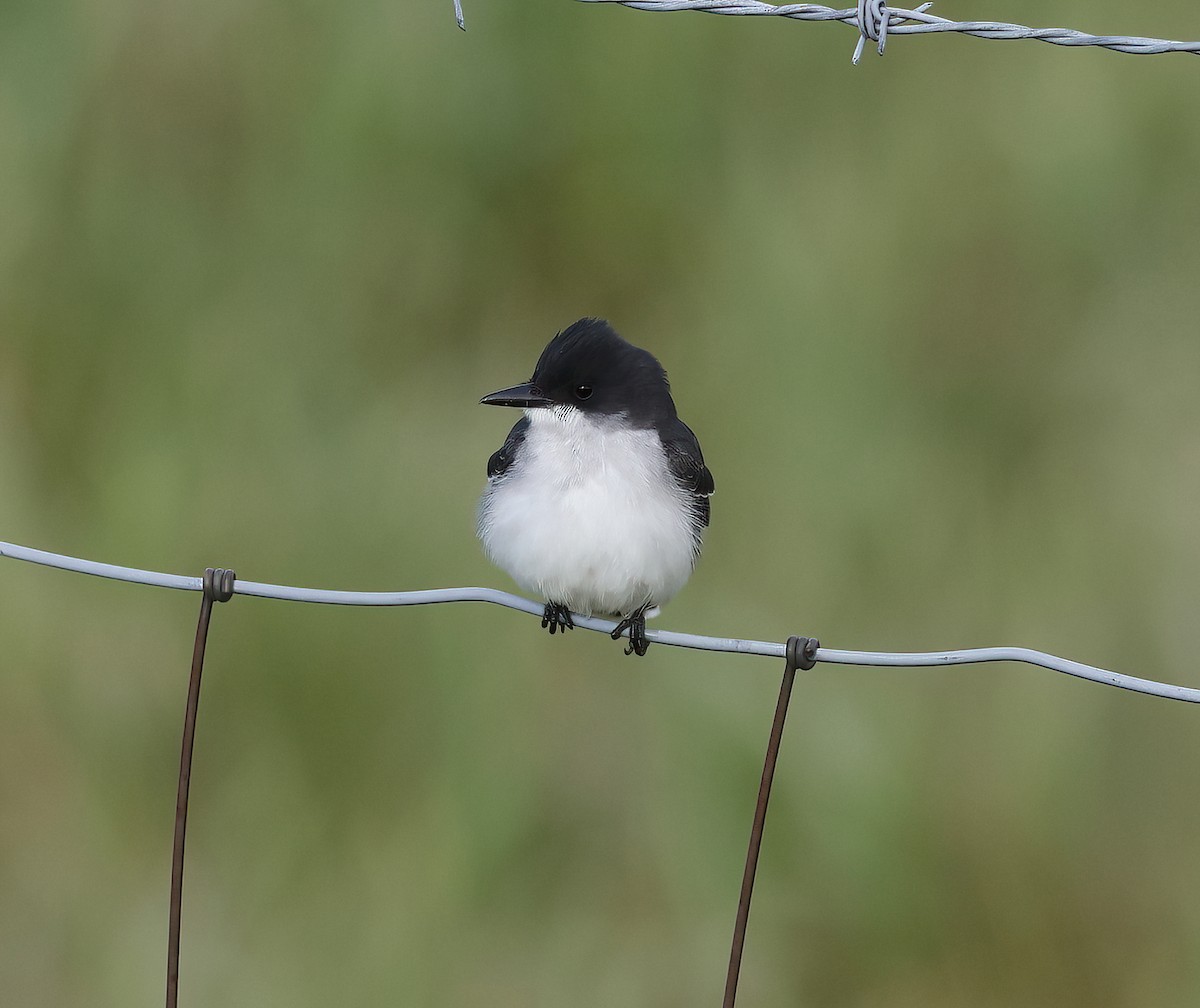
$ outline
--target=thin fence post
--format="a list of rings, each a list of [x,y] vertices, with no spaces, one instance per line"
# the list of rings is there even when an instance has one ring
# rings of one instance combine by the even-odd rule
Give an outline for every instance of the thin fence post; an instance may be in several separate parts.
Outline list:
[[[204,575],[201,604],[197,624],[185,711],[174,829],[169,924],[166,999],[166,1008],[176,1008],[178,997],[178,983],[185,839],[193,748],[202,672],[213,603],[228,601],[232,596],[235,577],[233,570],[207,568]]]
[[[771,788],[789,702],[797,668],[808,670],[814,667],[819,642],[814,638],[792,636],[787,643],[786,664],[766,752],[754,816],[736,917],[723,1003],[723,1008],[734,1008],[752,893]]]

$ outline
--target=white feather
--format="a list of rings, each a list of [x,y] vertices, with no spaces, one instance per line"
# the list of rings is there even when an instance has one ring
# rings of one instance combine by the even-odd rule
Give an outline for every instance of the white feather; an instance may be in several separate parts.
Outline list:
[[[583,614],[627,615],[643,604],[663,605],[686,583],[698,555],[700,530],[693,521],[690,496],[670,473],[657,431],[631,429],[618,417],[591,417],[572,407],[528,410],[530,425],[508,471],[490,479],[480,502],[478,532],[489,558],[524,589]]]

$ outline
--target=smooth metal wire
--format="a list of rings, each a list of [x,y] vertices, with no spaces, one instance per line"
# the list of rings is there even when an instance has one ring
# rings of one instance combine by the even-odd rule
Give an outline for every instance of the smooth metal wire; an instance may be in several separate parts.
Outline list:
[[[1186,687],[1134,677],[1027,648],[1015,647],[994,647],[932,652],[906,653],[843,650],[821,647],[815,653],[816,660],[823,663],[892,667],[924,667],[1006,661],[1024,663],[1127,690],[1192,703],[1200,703],[1200,688]],[[233,594],[312,603],[361,606],[400,606],[483,601],[541,617],[545,605],[498,589],[467,587],[393,592],[370,592],[317,589],[240,580],[233,582]],[[0,541],[0,556],[116,580],[189,591],[203,591],[203,578],[163,573],[96,562]],[[786,658],[786,643],[700,635],[661,630],[647,630],[646,637],[653,643],[708,651],[761,655],[777,659]],[[576,626],[608,634],[617,626],[615,621],[578,615],[573,617]]]
[[[774,5],[753,0],[579,0],[585,3],[609,3],[646,11],[694,11],[735,16],[775,16],[804,21],[839,21],[855,27],[860,34],[853,61],[857,64],[865,40],[878,41],[878,51],[882,55],[888,35],[955,32],[986,39],[1030,39],[1063,46],[1095,46],[1130,54],[1154,54],[1172,52],[1200,53],[1200,42],[1187,42],[1123,35],[1098,36],[1067,28],[1033,28],[1006,22],[980,21],[957,22],[927,13],[928,3],[912,10],[887,6],[879,0],[859,0],[857,8],[837,9],[815,4]]]

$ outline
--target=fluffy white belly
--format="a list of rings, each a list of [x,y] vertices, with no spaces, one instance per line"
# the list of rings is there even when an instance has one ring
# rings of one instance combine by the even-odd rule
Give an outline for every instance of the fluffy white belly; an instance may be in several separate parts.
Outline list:
[[[682,587],[692,572],[699,545],[699,531],[693,527],[690,498],[670,474],[656,431],[622,429],[610,422],[594,421],[575,411],[529,410],[531,424],[515,460],[506,473],[490,479],[479,506],[479,534],[489,557],[524,589],[585,614],[626,615],[644,603],[663,604]]]

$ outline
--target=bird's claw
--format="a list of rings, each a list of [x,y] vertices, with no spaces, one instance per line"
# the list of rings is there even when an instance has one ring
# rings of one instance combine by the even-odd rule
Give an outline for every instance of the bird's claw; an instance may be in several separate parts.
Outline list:
[[[575,628],[569,608],[559,603],[546,602],[541,623],[542,629],[548,629],[551,635],[561,630],[564,634],[567,630]]]
[[[618,640],[625,631],[629,631],[629,644],[624,651],[625,655],[634,654],[644,657],[650,644],[645,634],[645,612],[646,606],[638,609],[620,621],[611,633],[612,639]]]

